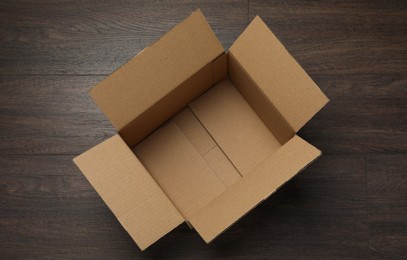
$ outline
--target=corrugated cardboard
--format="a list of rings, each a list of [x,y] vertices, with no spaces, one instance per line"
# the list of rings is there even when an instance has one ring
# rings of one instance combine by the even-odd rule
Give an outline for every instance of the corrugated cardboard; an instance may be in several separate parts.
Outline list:
[[[145,249],[150,245],[184,221],[184,219],[179,212],[128,147],[118,134],[107,140],[75,158],[74,161],[106,203],[124,227],[129,233],[141,249]]]
[[[211,62],[223,53],[224,49],[200,11],[198,10],[152,45],[145,49],[131,60],[100,83],[91,90],[91,96],[115,127],[119,131],[126,129],[122,137],[132,146],[164,122],[170,116],[179,111],[195,98],[214,84]],[[132,124],[133,120],[137,122]]]
[[[230,160],[218,146],[202,124],[189,108],[186,108],[174,117],[173,120],[179,128],[207,163],[212,170],[218,177],[227,188],[242,177]]]
[[[202,157],[185,136],[175,123],[170,122],[156,131],[146,139],[136,146],[135,150],[136,154],[153,177],[184,217],[187,221],[211,201],[226,190],[225,185],[218,179],[216,175]]]
[[[280,112],[271,101],[267,95],[260,89],[251,77],[236,60],[230,52],[228,55],[228,60],[229,76],[235,87],[239,90],[242,95],[261,119],[262,121],[274,135],[277,140],[282,144],[286,142],[294,136],[295,132],[294,130]]]
[[[259,164],[248,174],[215,199],[208,205],[189,221],[207,243],[211,241],[249,211],[273,193],[283,184],[314,160],[320,155],[320,151],[297,136],[295,136],[284,145],[274,154]]]
[[[295,131],[297,131],[329,101],[318,87],[278,40],[259,17],[257,16],[240,36],[232,46],[229,51],[230,53],[250,76],[261,90],[281,113]]]
[[[327,98],[260,19],[256,17],[253,21],[226,53],[200,11],[198,10],[172,30],[112,74],[91,90],[92,97],[116,128],[119,134],[98,145],[74,159],[75,162],[137,244],[143,250],[184,221],[196,230],[206,242],[210,242],[320,155],[320,151],[297,136],[296,132],[328,102]]]
[[[248,174],[250,170],[278,149],[281,145],[269,130],[262,122],[250,106],[244,99],[230,81],[226,79],[215,86],[189,105],[194,113],[206,128],[241,174],[242,175]]]

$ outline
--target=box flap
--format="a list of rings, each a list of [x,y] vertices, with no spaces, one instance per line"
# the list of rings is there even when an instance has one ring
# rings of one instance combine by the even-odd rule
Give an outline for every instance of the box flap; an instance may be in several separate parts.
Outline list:
[[[75,158],[74,161],[120,222],[139,247],[143,250],[180,224],[184,222],[184,219],[172,203],[136,157],[124,142],[118,134]]]
[[[191,14],[188,18],[179,24],[152,45],[148,47],[96,86],[91,91],[91,95],[97,104],[109,119],[117,130],[120,130],[190,77],[206,65],[225,51],[199,9]]]
[[[241,178],[240,174],[228,158],[218,146],[212,136],[207,131],[207,130],[189,108],[187,107],[173,118],[173,120],[185,136],[208,164],[208,165],[223,183],[226,187],[230,186]]]
[[[188,105],[219,146],[224,152],[242,176],[246,175],[257,165],[271,154],[278,150],[281,145],[278,141],[260,119],[252,108],[240,94],[239,92],[229,80],[225,79],[213,87],[193,102]]]
[[[230,49],[230,53],[254,80],[258,86],[286,119],[293,129],[297,131],[328,102],[327,98],[309,76],[294,59],[262,20],[257,16],[235,42]]]
[[[211,201],[225,191],[226,187],[213,171],[177,125],[173,122],[167,122],[169,123],[161,127],[137,145],[134,150],[138,157],[156,181],[174,204],[186,221]]]
[[[208,243],[261,202],[273,193],[282,185],[310,163],[320,155],[320,151],[299,137],[295,136],[290,140],[275,153],[265,160],[250,172],[215,199],[197,214],[189,220],[192,225],[206,242]]]

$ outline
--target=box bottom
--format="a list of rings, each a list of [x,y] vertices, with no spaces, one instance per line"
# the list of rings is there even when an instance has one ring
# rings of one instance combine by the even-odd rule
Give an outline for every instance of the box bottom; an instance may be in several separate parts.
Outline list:
[[[231,81],[225,79],[214,86],[191,103],[183,110],[142,141],[134,148],[134,152],[143,164],[187,221],[213,200],[275,152],[282,146],[238,91]]]

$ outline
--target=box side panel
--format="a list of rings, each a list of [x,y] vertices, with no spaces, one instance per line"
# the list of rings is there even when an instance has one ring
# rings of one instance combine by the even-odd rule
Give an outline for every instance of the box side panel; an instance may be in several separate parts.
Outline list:
[[[122,137],[129,146],[132,147],[167,120],[185,107],[186,105],[213,85],[214,80],[213,75],[213,64],[211,62],[185,81],[180,85],[142,113],[138,117],[122,128],[119,132]],[[139,100],[136,96],[133,100]]]
[[[282,185],[319,156],[320,151],[297,136],[295,136],[283,146],[274,154],[268,158],[240,180],[219,196],[203,209],[196,215],[192,217],[189,221],[205,241],[208,243],[261,202],[277,190],[276,189]]]
[[[250,24],[247,29],[243,32],[230,49],[230,52],[242,66],[289,123],[296,132],[328,102],[327,98],[309,76],[288,52],[275,36],[268,28],[260,18],[256,17]]]
[[[184,217],[187,220],[205,206],[211,201],[225,191],[226,187],[213,171],[187,138],[174,122],[169,122],[157,130],[151,135],[138,144],[134,149],[135,152],[147,169]]]
[[[182,216],[125,143],[120,136],[116,135],[86,152],[75,158],[74,161],[89,181],[140,248],[143,250],[184,221]]]
[[[186,19],[162,37],[155,43],[151,46],[147,48],[100,83],[91,90],[91,95],[95,101],[116,128],[120,130],[190,77],[207,64],[212,61],[224,52],[223,48],[201,12],[199,10],[194,12]]]
[[[280,143],[283,144],[292,138],[295,134],[294,130],[262,90],[257,85],[247,72],[246,72],[236,60],[231,53],[228,53],[228,66],[230,79],[245,99]]]
[[[215,84],[226,78],[228,75],[228,68],[227,61],[228,63],[227,56],[229,56],[225,53],[224,53],[214,61],[213,62],[213,68],[214,80],[213,84]]]
[[[274,152],[281,146],[278,141],[264,124],[251,107],[244,99],[232,83],[228,80],[223,80],[189,105],[191,109],[204,126],[240,173],[243,176],[250,172],[254,167]]]

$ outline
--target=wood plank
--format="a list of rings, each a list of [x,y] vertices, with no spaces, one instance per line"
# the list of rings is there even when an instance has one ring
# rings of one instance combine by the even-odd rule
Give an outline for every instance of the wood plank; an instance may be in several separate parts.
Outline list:
[[[185,244],[200,245],[202,249],[206,246],[198,236],[184,224],[169,234],[167,239],[162,239],[152,246],[152,250],[143,253],[139,249],[80,171],[76,167],[72,161],[73,156],[54,155],[2,155],[0,159],[0,228],[0,255],[2,259],[31,259],[35,258],[50,259],[127,259],[140,258],[157,255],[164,256],[165,252],[173,248],[175,252],[182,253]],[[184,254],[193,254],[193,247]]]
[[[112,258],[128,259],[153,257],[157,258],[216,258],[279,257],[292,258],[307,257],[315,259],[340,258],[364,258],[367,254],[367,216],[365,204],[365,180],[364,165],[365,161],[363,156],[324,156],[246,216],[211,244],[206,245],[196,232],[183,225],[176,229],[153,245],[144,252],[140,251],[84,177],[71,161],[73,156],[29,155],[8,155],[0,157],[0,184],[0,228],[2,234],[0,238],[0,255],[6,258],[38,258],[63,259],[84,258],[89,259]]]
[[[0,236],[1,254],[2,258],[32,258],[37,257],[60,258],[69,258],[63,253],[82,258],[86,258],[87,254],[94,252],[104,244],[108,247],[120,253],[119,249],[127,246],[119,243],[129,239],[120,230],[120,226],[104,204],[101,199],[82,175],[73,165],[71,156],[18,156],[0,156],[0,163],[2,170],[0,174],[1,191],[0,196],[0,227],[2,235]],[[103,234],[113,236],[117,242],[107,243],[101,238]]]
[[[370,247],[370,254],[372,259],[404,259],[407,255],[407,165],[407,154],[401,154],[399,155],[368,155],[366,160],[368,191],[369,219],[370,237],[369,241]]]
[[[253,257],[295,259],[366,259],[368,254],[368,245],[367,241],[368,233],[366,204],[365,161],[363,156],[323,156],[289,182],[245,217],[240,220],[214,242],[214,246],[226,251],[231,255],[235,255],[234,249],[242,257]],[[240,250],[236,248],[243,248],[246,250]],[[233,248],[230,243],[234,243]]]
[[[0,88],[3,92],[0,96],[0,154],[79,154],[99,143],[115,133],[110,123],[98,109],[88,94],[88,90],[95,84],[104,78],[100,76],[85,76],[79,77],[57,76],[1,76],[0,81]]]
[[[74,1],[43,1],[42,5],[35,1],[25,1],[24,4],[13,1],[1,1],[0,6],[1,13],[0,20],[0,44],[1,48],[0,57],[0,74],[109,74],[115,70],[144,48],[152,43],[198,8],[205,14],[212,27],[226,48],[230,46],[247,24],[247,0],[210,1],[169,1],[151,2],[146,0],[134,2],[130,1],[104,1],[96,3],[82,0]]]
[[[407,6],[404,0],[392,1],[368,0],[346,1],[316,1],[312,2],[296,0],[280,0],[276,1],[258,0],[251,0],[249,6],[249,19],[253,19],[256,14],[260,15],[286,47],[305,69],[308,73],[313,74],[321,73],[325,74],[386,73],[392,73],[407,74],[407,27],[405,22],[407,18]]]
[[[98,109],[88,94],[88,89],[101,80],[104,76],[3,76],[0,80],[0,87],[2,91],[0,98],[0,154],[79,154],[114,134],[114,129],[105,117]],[[314,78],[332,101],[319,113],[300,131],[299,135],[320,149],[325,154],[401,153],[407,150],[407,121],[405,115],[407,108],[407,76],[402,77],[387,75],[379,77],[375,75],[329,76],[319,76]]]
[[[404,0],[386,1],[375,0],[337,1],[262,0],[190,1],[106,1],[95,3],[88,1],[29,1],[19,2],[6,0],[0,4],[0,123],[0,257],[6,259],[24,258],[67,259],[210,258],[309,258],[313,259],[350,258],[405,258],[407,254],[406,156],[407,146],[407,44],[407,6]],[[227,49],[255,15],[259,14],[297,60],[331,99],[330,103],[300,131],[300,135],[323,151],[322,157],[209,245],[184,224],[141,253],[94,190],[71,161],[73,157],[114,134],[113,128],[89,98],[87,90],[159,37],[199,6]],[[365,173],[365,161],[367,166],[367,191]]]
[[[256,14],[260,15],[286,47],[329,97],[332,101],[302,129],[299,134],[327,154],[401,153],[407,151],[407,119],[405,115],[407,108],[407,72],[407,27],[404,22],[407,18],[405,1],[394,1],[390,2],[361,0],[348,2],[338,1],[324,1],[311,3],[295,0],[269,2],[261,0],[250,1],[249,18],[253,19]]]
[[[318,75],[313,78],[330,99],[330,103],[302,128],[299,135],[320,149],[326,154],[406,153],[407,149],[407,76],[393,75],[356,75]]]

